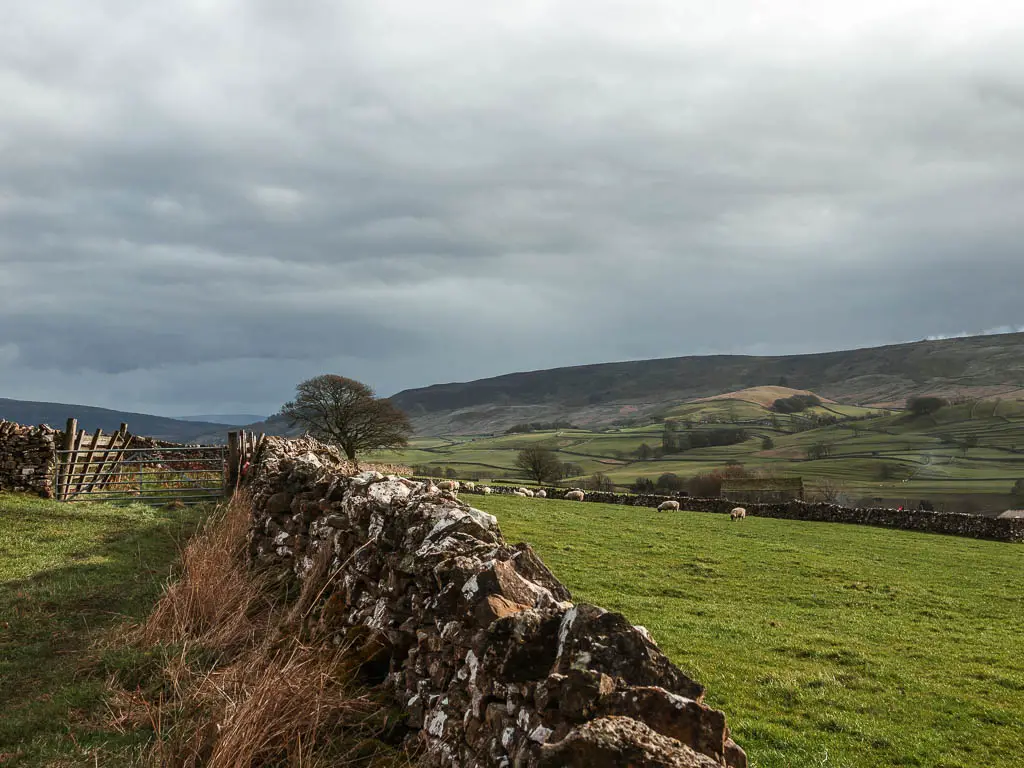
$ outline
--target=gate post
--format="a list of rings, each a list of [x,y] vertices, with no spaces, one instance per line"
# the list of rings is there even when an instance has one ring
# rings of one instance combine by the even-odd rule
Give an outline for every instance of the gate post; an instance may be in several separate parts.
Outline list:
[[[240,458],[239,433],[236,431],[229,431],[228,438],[227,470],[226,477],[226,495],[230,496],[237,487],[239,478]]]
[[[71,476],[68,466],[68,461],[70,454],[57,455],[57,486],[55,490],[55,498],[62,501],[66,499],[70,488]],[[74,447],[78,423],[76,418],[68,418],[66,424],[62,446],[62,451],[71,451]]]

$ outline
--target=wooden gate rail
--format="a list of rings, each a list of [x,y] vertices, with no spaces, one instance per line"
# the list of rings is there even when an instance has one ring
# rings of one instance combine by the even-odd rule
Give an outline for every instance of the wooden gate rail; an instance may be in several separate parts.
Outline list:
[[[117,433],[105,437],[99,429],[88,440],[84,431],[78,431],[76,419],[69,419],[62,449],[56,452],[54,495],[59,501],[164,502],[179,500],[188,504],[219,500],[225,495],[226,450],[223,446],[139,447],[132,445],[133,436],[127,433],[127,424],[122,424]]]

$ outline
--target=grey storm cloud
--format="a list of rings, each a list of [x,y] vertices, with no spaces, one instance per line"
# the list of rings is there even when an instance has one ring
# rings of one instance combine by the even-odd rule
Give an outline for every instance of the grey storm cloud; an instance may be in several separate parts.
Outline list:
[[[363,379],[387,395],[402,388],[558,365],[715,352],[791,353],[882,343],[1021,325],[1018,285],[1024,284],[1024,11],[1002,2],[777,2],[759,7],[746,2],[526,2],[494,7],[466,0],[286,3],[269,0],[199,0],[153,5],[114,0],[7,0],[0,32],[0,395],[166,412],[275,409],[302,377],[330,370]]]

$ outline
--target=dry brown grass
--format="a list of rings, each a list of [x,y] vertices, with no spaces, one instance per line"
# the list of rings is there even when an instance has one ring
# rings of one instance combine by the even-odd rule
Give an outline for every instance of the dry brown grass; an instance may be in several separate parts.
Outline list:
[[[169,585],[140,631],[140,639],[145,645],[196,643],[222,651],[236,650],[253,643],[258,633],[265,630],[273,617],[272,606],[266,597],[261,580],[250,571],[245,561],[246,540],[251,514],[251,500],[246,493],[238,493],[227,505],[212,516],[201,531],[189,541],[182,553],[180,578]]]
[[[765,407],[770,407],[776,399],[789,397],[795,395],[805,395],[816,394],[809,390],[797,389],[780,386],[759,386],[712,396],[694,399],[687,402],[706,402],[725,399],[734,399],[748,402]],[[835,401],[819,396],[823,403],[834,403]]]
[[[265,583],[248,568],[245,541],[251,513],[251,499],[239,493],[184,547],[179,578],[168,586],[146,622],[130,636],[143,652],[159,655],[160,679],[148,687],[130,690],[112,680],[109,723],[120,731],[151,729],[155,736],[151,752],[140,761],[148,765],[187,768],[250,768],[273,765],[317,766],[322,765],[383,766],[411,765],[409,757],[379,739],[395,720],[379,693],[360,686],[354,677],[369,648],[363,637],[353,634],[352,647],[337,647],[301,637],[304,615],[320,593],[321,579],[309,578],[294,605],[270,599]],[[316,572],[326,574],[326,557]]]

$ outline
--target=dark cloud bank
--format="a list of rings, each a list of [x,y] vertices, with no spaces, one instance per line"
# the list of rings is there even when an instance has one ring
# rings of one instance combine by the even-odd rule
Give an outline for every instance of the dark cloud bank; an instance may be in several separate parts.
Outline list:
[[[307,375],[331,370],[369,381],[384,395],[408,387],[567,364],[716,352],[793,353],[908,340],[1024,324],[1019,295],[1024,272],[1024,11],[997,3],[775,3],[758,12],[747,2],[518,3],[500,10],[469,2],[282,3],[199,0],[170,4],[15,0],[6,4],[0,42],[0,395],[162,412],[273,411]]]

